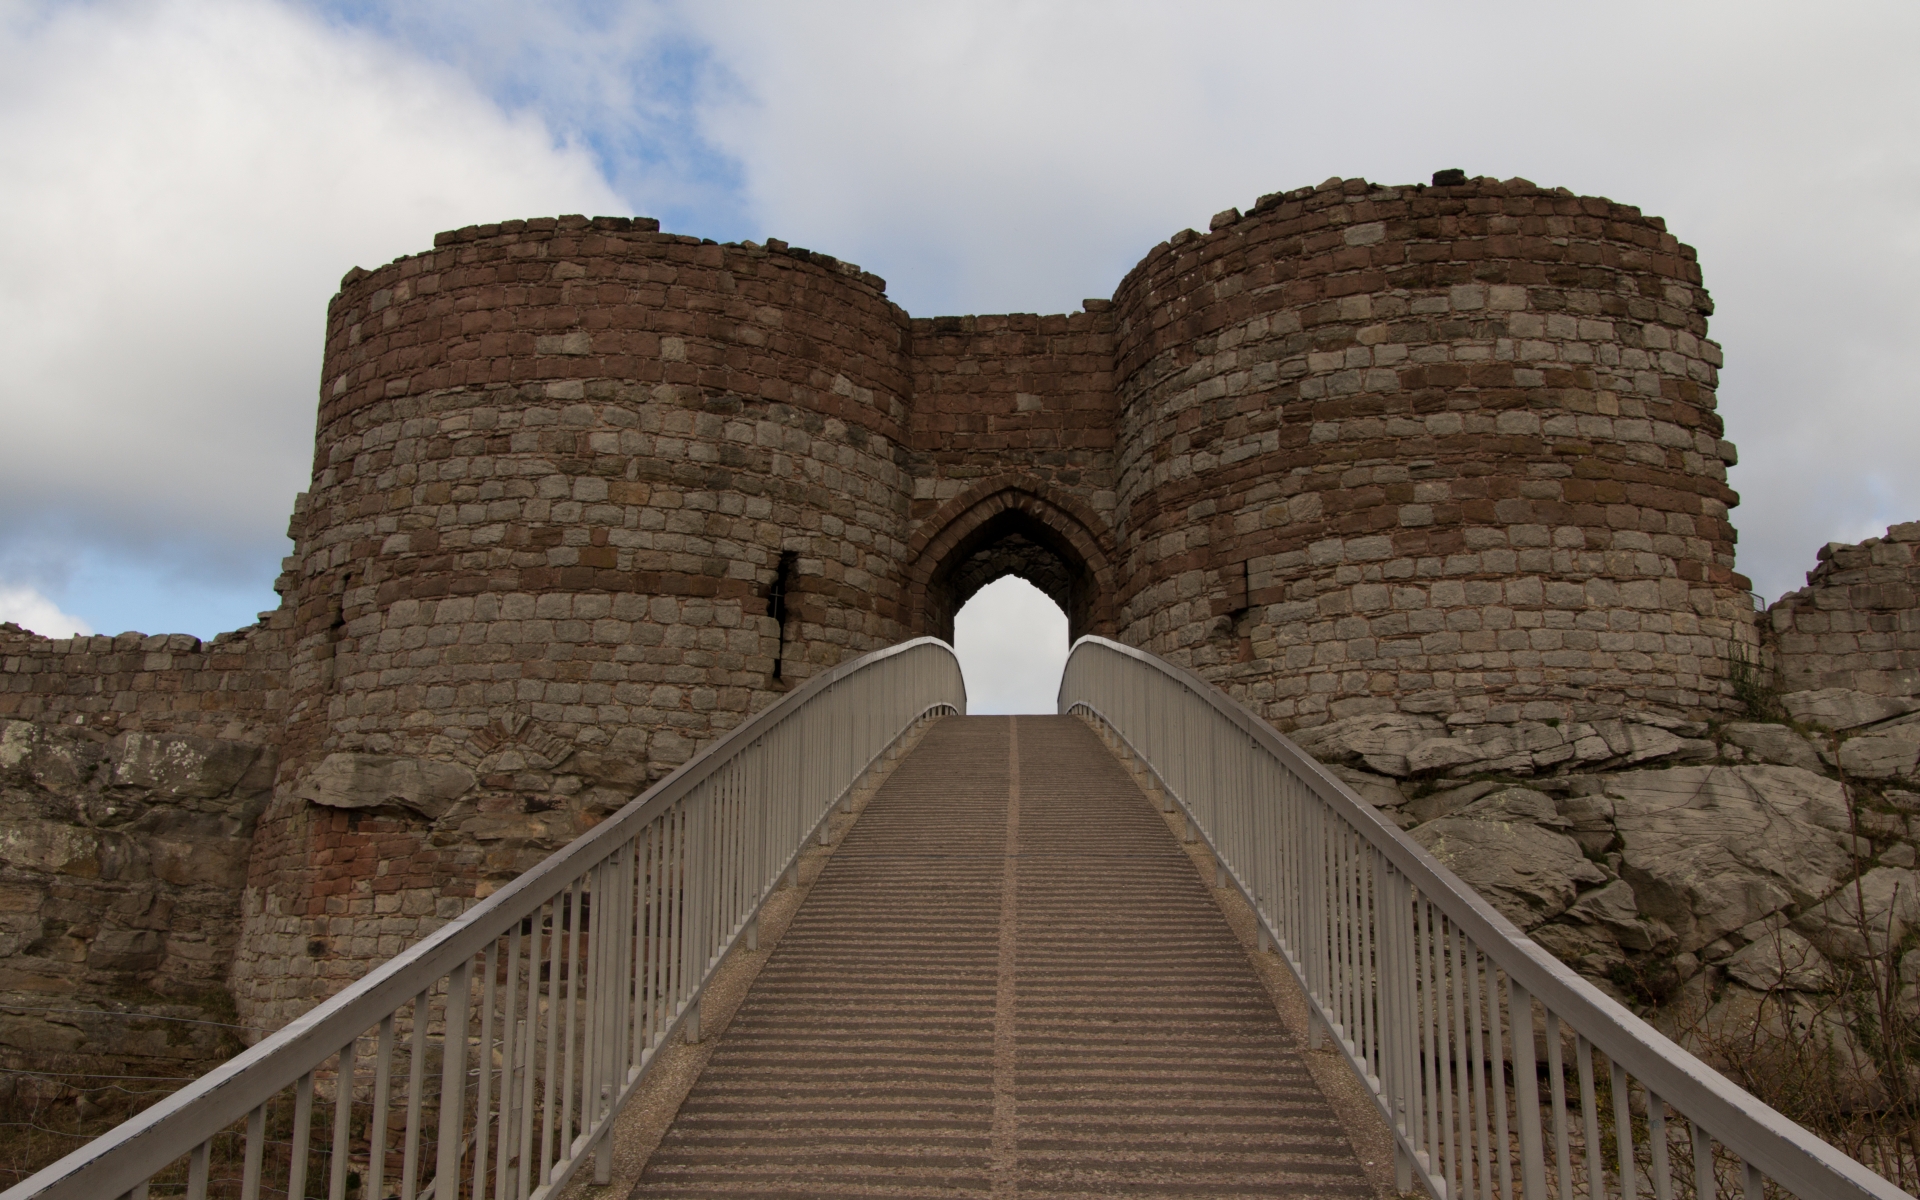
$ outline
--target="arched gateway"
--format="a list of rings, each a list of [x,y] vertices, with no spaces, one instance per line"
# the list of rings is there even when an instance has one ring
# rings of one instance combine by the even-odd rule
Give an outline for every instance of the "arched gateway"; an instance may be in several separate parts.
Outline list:
[[[1005,475],[970,488],[940,509],[913,539],[907,598],[911,631],[952,640],[954,616],[979,588],[1006,575],[1020,576],[1054,601],[1068,617],[1070,639],[1091,632],[1110,636],[1114,629],[1114,554],[1102,519],[1077,500],[1036,479]]]

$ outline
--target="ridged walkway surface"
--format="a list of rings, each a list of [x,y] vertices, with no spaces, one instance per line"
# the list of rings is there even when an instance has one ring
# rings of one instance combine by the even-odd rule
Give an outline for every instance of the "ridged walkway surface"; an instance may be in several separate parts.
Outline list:
[[[632,1196],[1242,1196],[1371,1194],[1345,1135],[1308,1073],[1243,951],[1188,857],[1121,766],[1077,718],[976,716],[938,722],[866,807],[793,919],[643,1174]]]

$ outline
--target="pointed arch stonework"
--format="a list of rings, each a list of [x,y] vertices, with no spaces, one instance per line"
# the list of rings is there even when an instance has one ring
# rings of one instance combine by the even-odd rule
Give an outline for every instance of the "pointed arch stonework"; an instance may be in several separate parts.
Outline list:
[[[954,614],[971,594],[955,592],[955,573],[1001,544],[1016,543],[1057,560],[1064,573],[1064,582],[1049,579],[1043,587],[1068,615],[1070,639],[1092,632],[1110,636],[1115,632],[1115,573],[1117,558],[1105,521],[1083,502],[1031,476],[1008,474],[980,481],[947,502],[921,525],[908,544],[910,566],[907,577],[908,625],[914,635],[931,634],[952,640]]]

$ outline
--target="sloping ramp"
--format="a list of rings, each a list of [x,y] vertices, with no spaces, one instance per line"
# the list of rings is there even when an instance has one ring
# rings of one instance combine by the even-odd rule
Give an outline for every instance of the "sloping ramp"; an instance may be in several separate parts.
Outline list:
[[[634,1197],[751,1196],[1371,1196],[1351,1147],[1201,878],[1124,770],[1075,717],[949,718],[934,727],[866,808],[796,914],[632,1193]]]

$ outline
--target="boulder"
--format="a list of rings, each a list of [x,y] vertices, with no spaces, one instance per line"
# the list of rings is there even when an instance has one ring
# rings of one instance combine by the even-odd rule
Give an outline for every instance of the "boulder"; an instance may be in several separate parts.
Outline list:
[[[1920,920],[1920,872],[1893,866],[1881,866],[1864,873],[1856,882],[1843,883],[1830,897],[1803,912],[1791,925],[1829,957],[1846,959],[1888,954]]]
[[[1423,774],[1486,762],[1489,757],[1479,748],[1456,738],[1442,737],[1425,740],[1409,752],[1406,757],[1409,774]]]
[[[1376,808],[1396,808],[1405,802],[1405,797],[1390,778],[1338,765],[1328,766],[1328,771],[1354,791],[1362,800]]]
[[[1432,820],[1414,828],[1409,835],[1523,930],[1532,929],[1565,911],[1574,901],[1580,886],[1606,882],[1608,875],[1585,857],[1576,841],[1535,821],[1540,804],[1552,816],[1552,803],[1539,793],[1511,788],[1476,801],[1456,815]]]
[[[1423,822],[1453,813],[1485,795],[1500,789],[1500,785],[1494,782],[1480,781],[1448,789],[1438,790],[1407,802],[1406,808],[1417,820]]]
[[[1625,747],[1619,751],[1626,764],[1635,764],[1675,754],[1686,747],[1686,740],[1666,730],[1650,725],[1630,722],[1625,725]]]
[[[476,781],[474,774],[462,766],[438,761],[350,752],[338,752],[328,755],[297,787],[294,795],[314,803],[336,808],[359,809],[396,805],[406,807],[430,819],[439,819]]]
[[[1849,776],[1871,779],[1910,778],[1916,776],[1916,763],[1920,761],[1920,726],[1900,725],[1883,732],[1877,731],[1853,736],[1840,743],[1838,750],[1838,763],[1842,771]]]
[[[1363,762],[1371,771],[1383,775],[1403,778],[1412,773],[1406,756],[1425,742],[1445,734],[1441,721],[1430,717],[1386,713],[1354,716],[1295,732],[1289,736],[1301,749],[1324,764],[1352,765]]]
[[[105,756],[105,747],[81,734],[24,721],[0,720],[0,779],[37,786],[57,795],[72,796],[86,789]]]
[[[1548,828],[1565,828],[1570,824],[1561,815],[1553,799],[1542,792],[1526,787],[1504,787],[1476,799],[1459,810],[1458,815],[1465,818],[1500,821],[1519,821]]]
[[[1629,950],[1650,951],[1662,949],[1676,941],[1673,931],[1658,921],[1645,918],[1640,913],[1632,886],[1623,880],[1615,880],[1604,887],[1585,893],[1567,912],[1564,920],[1604,930],[1616,944]]]
[[[1892,807],[1908,813],[1920,813],[1920,793],[1894,788],[1884,788],[1882,795],[1883,802]]]
[[[1782,928],[1764,935],[1733,954],[1721,964],[1730,977],[1761,992],[1783,989],[1799,991],[1819,991],[1826,988],[1831,978],[1831,968],[1825,955],[1806,938],[1791,928]]]
[[[1759,722],[1744,722],[1727,725],[1722,731],[1724,738],[1751,756],[1764,762],[1796,767],[1817,773],[1821,771],[1821,758],[1807,738],[1785,725]]]
[[[1878,696],[1842,688],[1827,688],[1787,693],[1780,698],[1781,704],[1796,721],[1818,726],[1837,732],[1871,724],[1914,711],[1916,702],[1905,698]]]
[[[260,747],[186,735],[131,732],[115,737],[108,752],[112,763],[111,783],[115,786],[144,789],[159,797],[183,799],[216,799],[238,790],[261,755]],[[270,787],[271,779],[255,779],[251,790],[258,792]]]
[[[1691,766],[1616,774],[1604,778],[1622,854],[1621,875],[1632,885],[1641,915],[1661,921],[1678,936],[1680,951],[1692,951],[1792,903],[1811,904],[1828,895],[1851,874],[1853,864],[1847,807],[1840,783],[1799,768],[1745,764],[1737,767]]]
[[[1607,979],[1615,968],[1626,965],[1628,960],[1619,943],[1605,930],[1596,926],[1565,923],[1564,919],[1541,925],[1528,934],[1563,963],[1585,976],[1595,979]]]
[[[1601,793],[1567,795],[1556,801],[1559,815],[1572,835],[1589,855],[1597,855],[1612,849],[1615,837],[1612,800]]]

